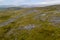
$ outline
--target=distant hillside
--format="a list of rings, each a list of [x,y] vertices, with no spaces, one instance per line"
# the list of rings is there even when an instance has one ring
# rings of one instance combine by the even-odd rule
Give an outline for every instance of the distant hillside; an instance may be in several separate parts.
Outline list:
[[[0,10],[13,10],[11,9],[16,10],[22,9],[20,8],[22,7],[18,7],[14,5],[0,5]]]
[[[60,7],[60,5],[53,5],[41,7],[40,5],[29,5],[31,6],[27,5],[22,5],[18,6],[12,5],[0,5],[0,10],[9,9],[15,9],[26,8],[38,8],[36,7],[40,8],[39,7],[43,9],[44,8],[54,8],[52,7],[57,8],[59,9]]]
[[[20,7],[11,7],[7,8],[0,8],[0,10],[19,10],[23,8]]]

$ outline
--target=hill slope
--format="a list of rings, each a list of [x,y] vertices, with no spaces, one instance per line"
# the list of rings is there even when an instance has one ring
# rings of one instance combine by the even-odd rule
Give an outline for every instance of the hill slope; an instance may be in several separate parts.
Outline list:
[[[0,11],[0,40],[60,40],[60,5],[53,5],[55,6],[41,7],[29,8],[25,8],[18,10],[11,10],[14,8],[6,10],[2,11]]]

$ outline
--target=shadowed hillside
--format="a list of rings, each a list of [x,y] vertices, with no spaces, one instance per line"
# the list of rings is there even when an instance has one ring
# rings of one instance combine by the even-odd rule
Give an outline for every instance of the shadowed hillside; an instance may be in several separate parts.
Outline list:
[[[20,7],[10,7],[10,8],[6,8],[6,10],[4,10],[4,9],[0,11],[0,40],[60,40],[60,5],[48,6],[47,7],[21,8]],[[3,10],[4,10],[4,11]]]

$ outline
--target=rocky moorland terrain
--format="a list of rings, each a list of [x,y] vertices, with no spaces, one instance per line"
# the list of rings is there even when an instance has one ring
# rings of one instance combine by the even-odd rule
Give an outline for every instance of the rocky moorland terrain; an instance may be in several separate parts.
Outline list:
[[[41,7],[27,8],[14,7],[8,8],[1,10],[0,11],[0,40],[60,40],[60,5],[52,5],[54,6]]]

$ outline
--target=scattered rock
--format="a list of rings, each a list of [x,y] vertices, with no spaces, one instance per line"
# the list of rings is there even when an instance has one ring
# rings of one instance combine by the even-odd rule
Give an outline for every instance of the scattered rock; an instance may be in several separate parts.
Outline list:
[[[18,27],[18,30],[30,30],[36,27],[35,26],[34,24],[28,24],[30,25],[22,26]]]
[[[59,23],[60,23],[60,17],[56,16],[52,17],[49,21],[56,24]]]
[[[35,25],[34,24],[30,24],[26,26],[25,25],[24,29],[29,30],[33,29],[34,27],[35,29]]]

